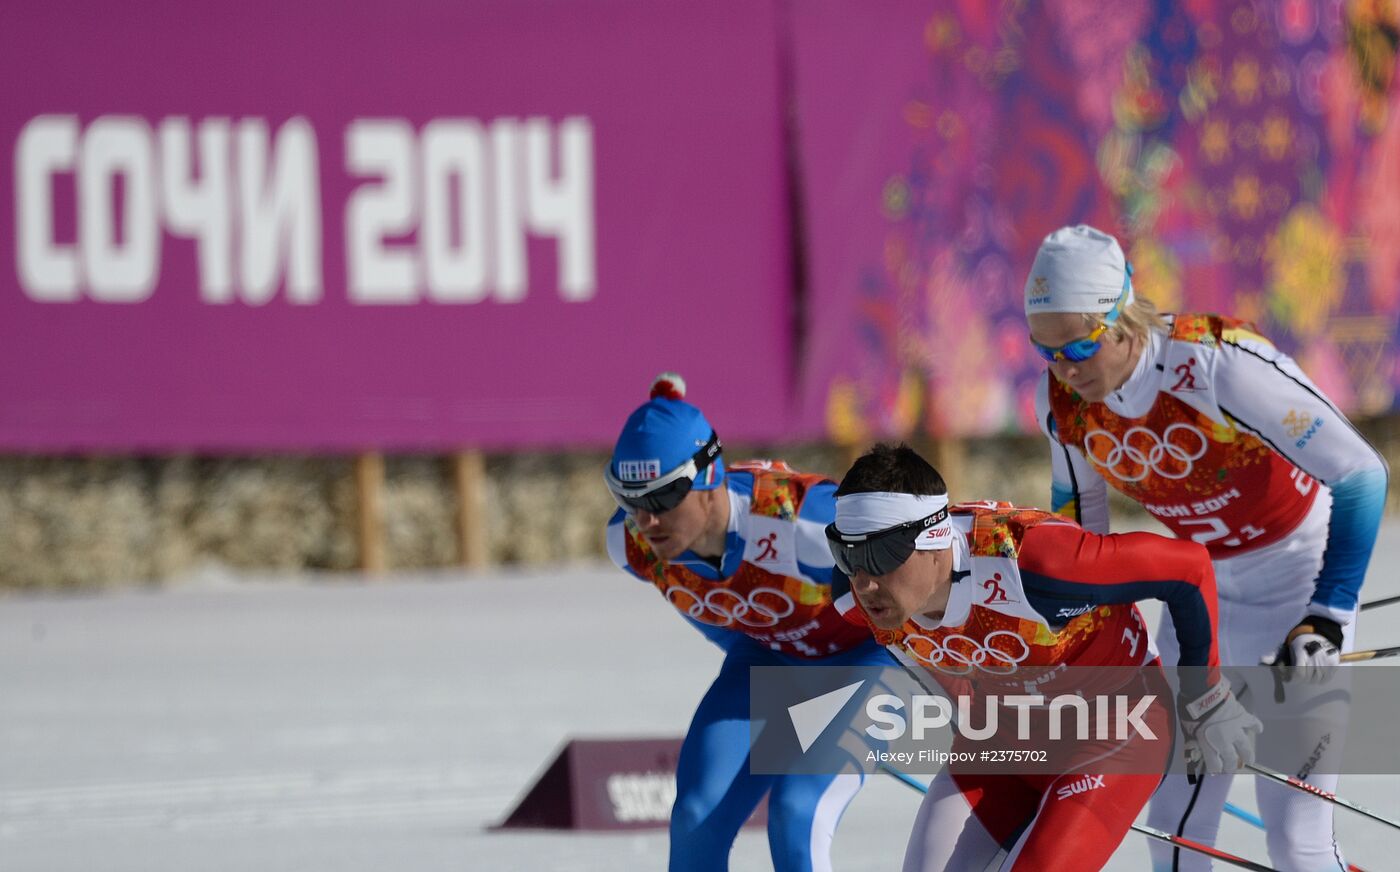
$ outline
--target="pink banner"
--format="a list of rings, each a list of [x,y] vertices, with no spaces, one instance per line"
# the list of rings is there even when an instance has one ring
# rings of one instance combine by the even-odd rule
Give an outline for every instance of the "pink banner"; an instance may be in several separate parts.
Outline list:
[[[775,5],[735,0],[686,5],[630,0],[447,3],[218,2],[136,3],[11,2],[0,16],[0,135],[13,170],[0,176],[0,450],[242,450],[500,448],[608,444],[657,371],[678,369],[725,438],[761,440],[791,433],[790,256]]]

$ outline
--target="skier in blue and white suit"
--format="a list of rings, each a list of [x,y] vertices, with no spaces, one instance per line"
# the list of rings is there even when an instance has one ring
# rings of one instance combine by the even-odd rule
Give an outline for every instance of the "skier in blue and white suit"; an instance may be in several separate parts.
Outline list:
[[[834,483],[822,476],[798,473],[776,460],[725,467],[719,439],[699,409],[684,400],[684,383],[669,372],[656,380],[650,398],[627,419],[604,477],[620,507],[607,528],[608,552],[619,567],[653,586],[694,626],[726,652],[720,672],[696,710],[681,751],[671,823],[670,870],[725,870],[735,835],[765,795],[768,799],[768,833],[773,864],[778,872],[830,870],[830,846],[837,823],[864,780],[857,767],[838,775],[759,775],[750,773],[749,669],[754,666],[837,665],[896,665],[865,629],[845,621],[831,603],[848,588],[845,577],[835,570],[824,529],[835,517]]]

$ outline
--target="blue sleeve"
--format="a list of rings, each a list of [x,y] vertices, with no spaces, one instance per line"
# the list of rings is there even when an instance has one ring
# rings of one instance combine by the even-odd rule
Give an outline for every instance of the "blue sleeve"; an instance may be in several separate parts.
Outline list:
[[[1388,485],[1388,470],[1383,466],[1358,470],[1332,485],[1332,506],[1327,540],[1322,566],[1311,602],[1312,609],[1335,619],[1335,612],[1349,613],[1357,607],[1359,595],[1383,513]]]
[[[727,653],[743,634],[732,630],[728,630],[701,622],[682,614],[682,618],[693,626],[710,641]]]
[[[809,488],[800,507],[796,521],[797,551],[798,569],[804,577],[816,583],[834,586],[847,583],[844,577],[834,567],[834,560],[827,544],[825,528],[835,520],[835,493],[837,486],[834,482],[824,481]]]
[[[1249,331],[1236,331],[1222,339],[1214,384],[1219,409],[1262,439],[1297,468],[1331,488],[1333,502],[1322,566],[1307,610],[1348,624],[1356,607],[1384,507],[1388,482],[1388,467],[1383,457],[1300,369],[1295,361]],[[1301,433],[1294,427],[1300,419],[1306,428]]]

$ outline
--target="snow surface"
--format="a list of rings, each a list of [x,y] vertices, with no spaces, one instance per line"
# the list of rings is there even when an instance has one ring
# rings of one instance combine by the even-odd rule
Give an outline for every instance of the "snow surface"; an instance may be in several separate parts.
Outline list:
[[[490,832],[568,737],[679,736],[718,665],[720,652],[687,627],[650,588],[603,566],[551,571],[396,575],[380,581],[340,576],[313,580],[199,575],[169,590],[0,599],[0,870],[245,870],[249,872],[408,870],[601,870],[665,868],[665,832],[613,835]],[[890,777],[874,777],[852,804],[837,833],[833,857],[838,870],[897,870],[919,796]],[[1395,831],[1340,810],[1337,827],[1350,861],[1369,869],[1394,868]],[[1400,818],[1400,776],[1347,776],[1341,795]],[[1400,593],[1400,522],[1384,529],[1365,598]],[[1360,647],[1397,644],[1400,604],[1368,614],[1360,629]],[[1264,860],[1263,834],[1230,817],[1222,825],[1221,847]],[[731,856],[734,870],[771,869],[762,830],[742,833]],[[1130,833],[1108,869],[1147,869],[1145,838]],[[1254,808],[1250,778],[1237,778],[1232,801]]]

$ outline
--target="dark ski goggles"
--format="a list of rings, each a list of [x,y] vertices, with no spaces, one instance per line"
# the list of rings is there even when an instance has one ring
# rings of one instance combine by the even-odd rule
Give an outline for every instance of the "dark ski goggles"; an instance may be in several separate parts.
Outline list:
[[[863,571],[872,576],[883,576],[893,572],[906,562],[915,549],[917,539],[932,527],[949,518],[947,507],[926,517],[867,534],[852,534],[840,532],[834,523],[827,525],[825,529],[829,547],[838,569],[848,577],[854,577],[856,572]]]
[[[715,461],[722,449],[722,445],[716,433],[712,431],[705,445],[687,462],[658,478],[639,482],[625,482],[613,475],[611,463],[605,471],[605,478],[610,492],[619,506],[630,515],[643,510],[651,514],[662,514],[676,508],[693,488],[695,478]]]

